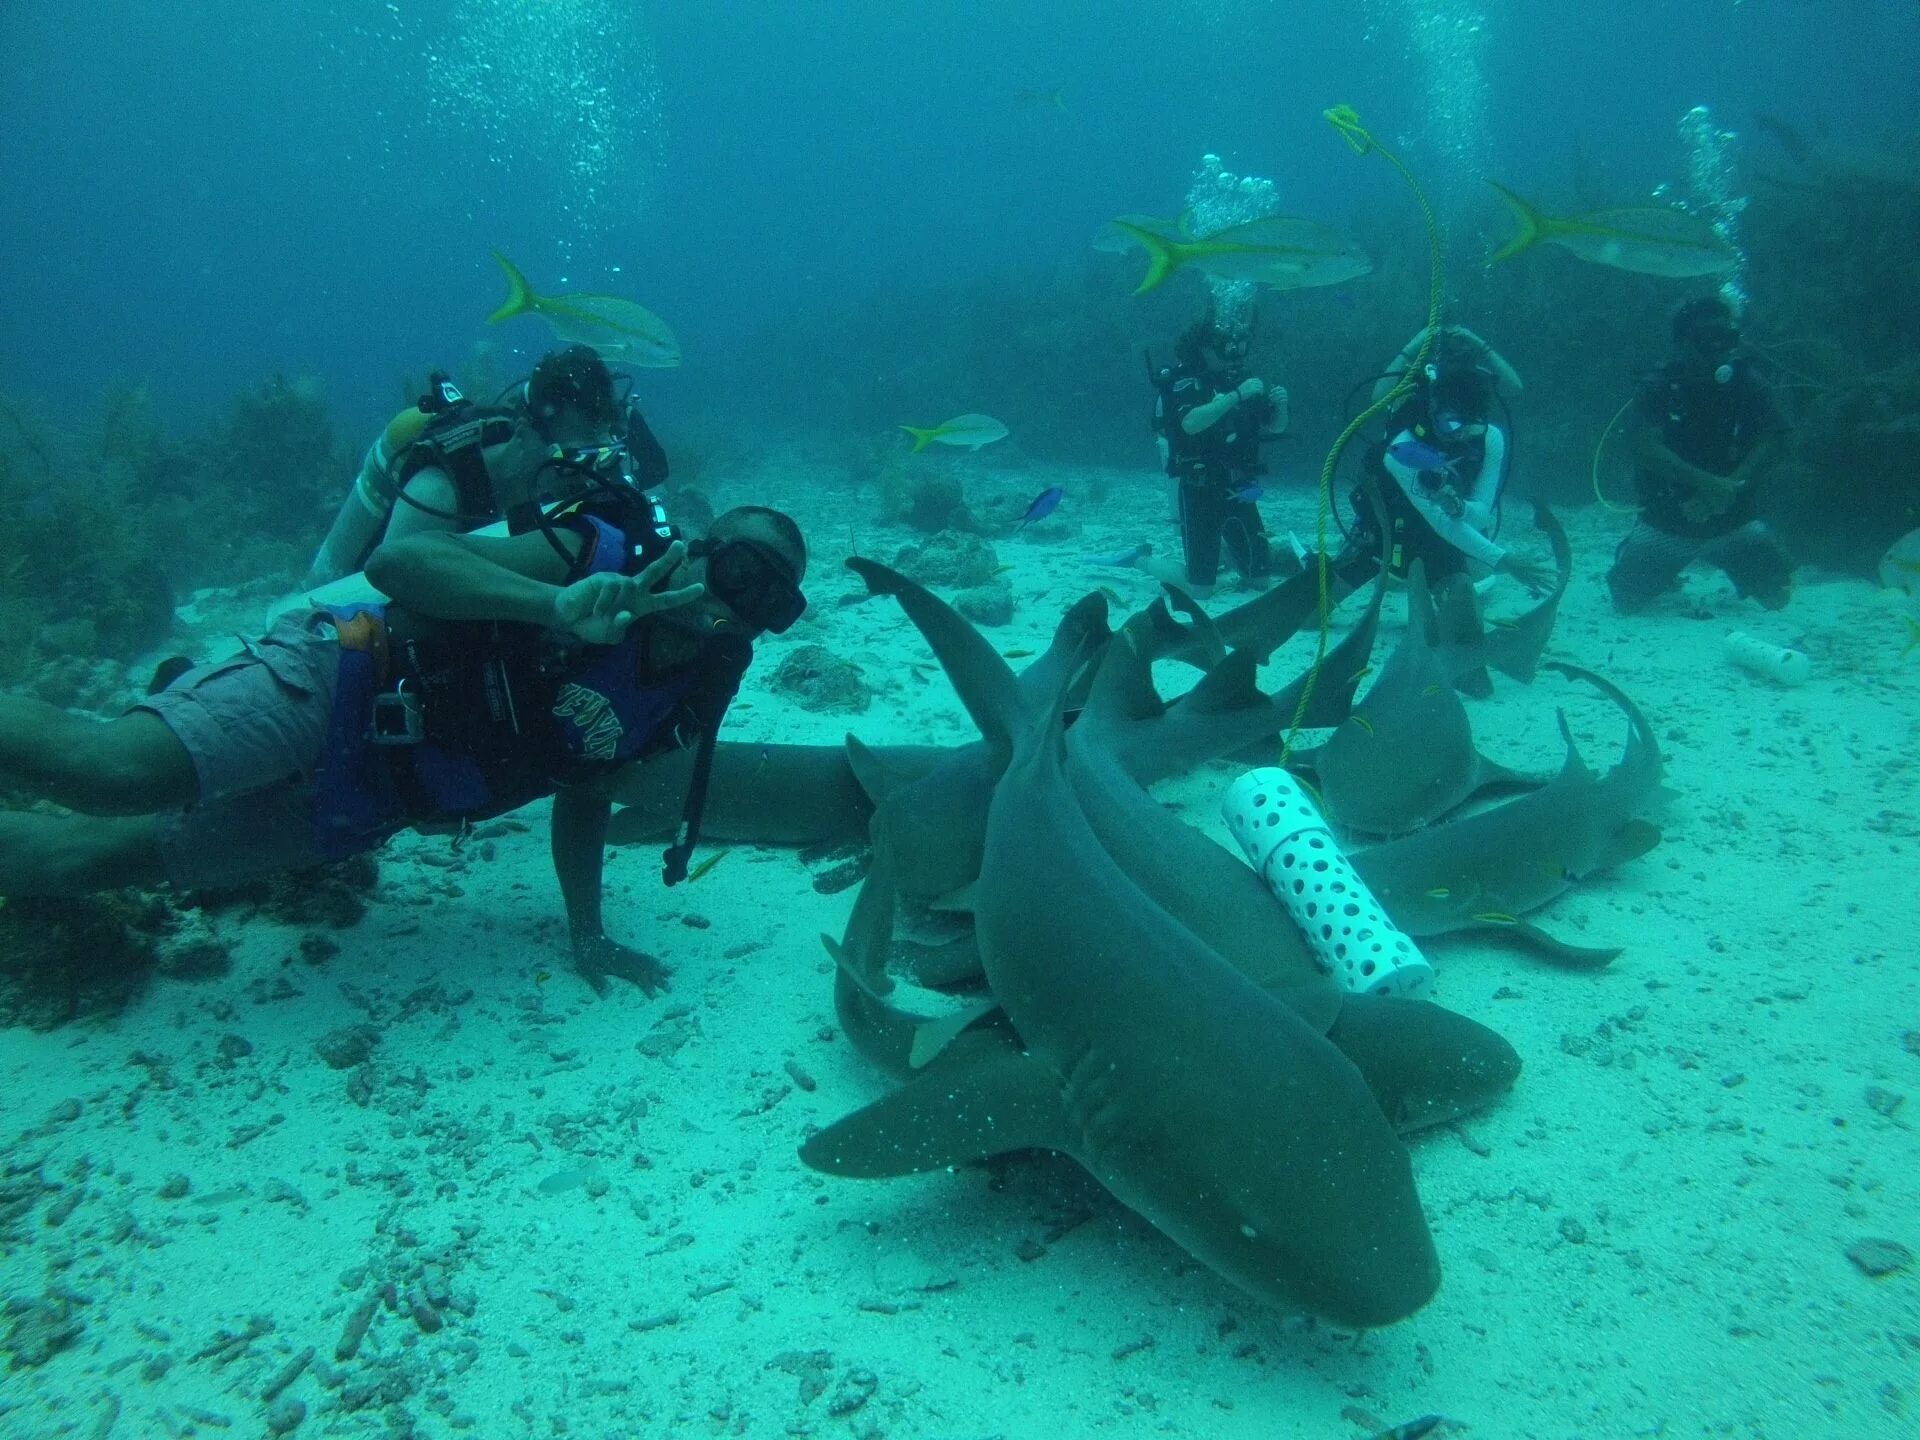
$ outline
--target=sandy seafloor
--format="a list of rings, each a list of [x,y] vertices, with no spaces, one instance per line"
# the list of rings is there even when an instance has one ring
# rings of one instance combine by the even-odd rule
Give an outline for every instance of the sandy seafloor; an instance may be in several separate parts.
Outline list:
[[[1429,941],[1444,1002],[1500,1029],[1525,1057],[1518,1088],[1487,1113],[1412,1141],[1417,1178],[1446,1272],[1437,1300],[1406,1323],[1357,1337],[1262,1307],[1191,1261],[1061,1158],[1037,1157],[886,1183],[834,1182],[801,1168],[794,1149],[807,1131],[882,1093],[884,1079],[836,1035],[822,932],[841,929],[853,892],[822,896],[793,852],[739,848],[689,888],[662,890],[654,847],[623,851],[608,866],[609,927],[675,967],[670,994],[594,996],[567,968],[540,806],[487,848],[405,836],[384,854],[377,902],[320,966],[301,958],[299,932],[262,920],[217,922],[237,965],[215,982],[158,981],[119,1019],[46,1033],[0,1032],[7,1157],[56,1181],[0,1263],[7,1297],[85,1296],[79,1340],[43,1365],[0,1376],[0,1436],[263,1435],[262,1385],[307,1346],[319,1360],[284,1392],[310,1406],[299,1433],[484,1436],[734,1435],[1355,1437],[1432,1412],[1473,1437],[1912,1435],[1920,1412],[1920,1272],[1868,1278],[1847,1252],[1868,1237],[1920,1245],[1920,1104],[1896,1102],[1919,1087],[1920,656],[1905,656],[1898,608],[1863,581],[1807,573],[1785,614],[1739,603],[1715,573],[1646,617],[1615,617],[1599,580],[1624,520],[1595,507],[1567,514],[1577,559],[1553,651],[1610,675],[1652,716],[1675,794],[1657,851],[1578,888],[1535,918],[1572,939],[1627,947],[1602,973],[1569,973],[1491,941]],[[728,727],[734,739],[962,742],[972,735],[959,707],[891,602],[839,607],[847,534],[884,559],[912,536],[873,525],[870,498],[819,499],[810,474],[774,466],[718,497],[789,504],[816,538],[811,618],[765,647]],[[1070,487],[1061,522],[998,544],[1019,604],[1000,646],[1041,649],[1063,606],[1099,580],[1144,603],[1144,575],[1093,571],[1086,558],[1146,538],[1176,548],[1159,484],[1126,474],[1102,506],[1083,500],[1088,474],[997,469],[984,488]],[[1591,764],[1618,759],[1625,722],[1591,691],[1549,675],[1470,705],[1483,751],[1516,764],[1558,765],[1554,707],[1564,705]],[[859,716],[808,715],[767,688],[786,648],[814,641],[858,663],[879,694]],[[382,1308],[353,1362],[331,1360],[348,1313],[388,1277],[450,1291],[437,1334]],[[1786,691],[1729,666],[1720,641],[1734,627],[1801,645],[1814,660],[1811,682]],[[328,1031],[365,1020],[379,1029],[366,1105],[313,1048]],[[1159,791],[1214,834],[1221,764]],[[257,1315],[273,1326],[236,1356],[195,1358]],[[1266,503],[1274,527],[1312,533],[1310,498]],[[215,597],[197,608],[208,637],[253,623]],[[1264,676],[1271,687],[1303,665],[1300,640]]]

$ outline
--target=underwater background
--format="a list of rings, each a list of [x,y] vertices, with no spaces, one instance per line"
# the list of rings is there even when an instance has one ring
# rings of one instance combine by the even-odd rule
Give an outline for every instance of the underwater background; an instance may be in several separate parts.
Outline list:
[[[1902,1436],[1920,1421],[1920,1153],[1907,1094],[1920,1084],[1920,956],[1913,939],[1920,838],[1920,607],[1875,565],[1920,523],[1920,10],[1911,0],[1358,0],[1354,3],[626,0],[209,0],[173,6],[5,0],[0,35],[0,685],[105,716],[139,695],[156,660],[228,646],[299,580],[373,437],[439,367],[488,399],[558,344],[540,317],[486,323],[505,295],[498,250],[542,291],[623,295],[672,325],[683,363],[635,372],[634,394],[671,457],[677,514],[759,502],[792,508],[815,543],[814,614],[756,665],[729,739],[961,744],[976,732],[888,606],[836,606],[845,554],[948,550],[953,528],[991,532],[1057,484],[1059,512],[940,578],[1009,581],[993,640],[1008,656],[1043,650],[1062,609],[1100,579],[1147,603],[1145,577],[1089,570],[1088,553],[1178,544],[1153,448],[1145,373],[1208,302],[1191,273],[1137,296],[1144,258],[1091,243],[1116,215],[1175,215],[1243,181],[1279,211],[1329,223],[1369,252],[1373,272],[1330,288],[1259,294],[1252,368],[1291,391],[1293,426],[1265,484],[1270,527],[1312,537],[1322,459],[1382,367],[1427,315],[1429,254],[1421,207],[1394,168],[1350,149],[1322,112],[1347,103],[1417,181],[1444,242],[1444,303],[1523,373],[1512,496],[1559,508],[1576,557],[1554,653],[1615,678],[1653,718],[1678,808],[1658,849],[1562,902],[1555,924],[1626,946],[1604,973],[1568,975],[1475,941],[1445,950],[1446,998],[1500,1028],[1526,1062],[1513,1097],[1414,1149],[1447,1280],[1419,1317],[1357,1336],[1264,1309],[1191,1261],[1062,1160],[868,1187],[802,1171],[794,1147],[874,1091],[835,1029],[821,933],[842,930],[855,858],[751,848],[669,897],[646,856],[610,881],[609,907],[673,958],[676,994],[596,1001],[565,972],[543,821],[505,821],[465,851],[409,836],[363,864],[233,894],[0,904],[0,1435],[709,1435]],[[1550,246],[1491,265],[1513,222],[1487,178],[1562,214],[1672,202],[1715,220],[1742,258],[1727,284],[1794,432],[1767,506],[1805,568],[1791,609],[1767,616],[1709,576],[1657,615],[1613,616],[1600,581],[1630,484],[1618,416],[1666,350],[1674,307],[1721,284],[1596,268]],[[1473,712],[1485,747],[1535,770],[1560,764],[1559,707],[1599,770],[1619,755],[1619,712],[1590,695],[1505,684]],[[1006,424],[1004,442],[915,464],[899,428],[980,411]],[[1729,628],[1810,655],[1813,681],[1787,692],[1726,663]],[[1231,772],[1215,766],[1158,792],[1201,825]]]

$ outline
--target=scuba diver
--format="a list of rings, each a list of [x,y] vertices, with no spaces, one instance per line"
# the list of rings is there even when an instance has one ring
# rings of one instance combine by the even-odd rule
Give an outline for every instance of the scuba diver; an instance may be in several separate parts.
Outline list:
[[[1289,421],[1288,391],[1246,374],[1247,334],[1222,329],[1210,314],[1187,328],[1176,341],[1174,365],[1150,371],[1157,392],[1153,420],[1164,469],[1177,481],[1178,513],[1184,548],[1183,567],[1142,557],[1140,567],[1203,598],[1217,581],[1223,540],[1237,570],[1245,581],[1261,581],[1274,575],[1273,557],[1258,508],[1261,444],[1285,431]]]
[[[805,542],[795,522],[779,511],[745,506],[721,514],[705,537],[688,543],[636,486],[599,477],[585,498],[538,513],[532,531],[504,537],[427,531],[389,540],[368,559],[367,576],[390,602],[306,609],[286,616],[239,656],[188,671],[117,719],[100,722],[21,695],[0,695],[0,787],[79,812],[0,811],[0,896],[63,895],[131,885],[223,886],[373,850],[405,827],[451,831],[552,795],[552,856],[567,914],[574,967],[600,993],[617,977],[652,993],[666,982],[660,961],[608,937],[601,918],[603,846],[618,771],[680,747],[696,750],[682,821],[663,864],[666,884],[686,878],[720,724],[762,633],[782,633],[804,613]]]
[[[1352,495],[1356,523],[1334,565],[1346,588],[1358,588],[1377,570],[1384,549],[1391,572],[1402,577],[1417,558],[1436,587],[1456,574],[1477,580],[1497,572],[1511,574],[1535,591],[1553,583],[1552,570],[1537,559],[1502,546],[1496,540],[1501,498],[1511,465],[1511,434],[1493,419],[1494,405],[1522,388],[1518,375],[1495,350],[1466,327],[1444,326],[1414,384],[1387,417],[1386,438],[1371,447],[1365,457],[1366,480]],[[1391,393],[1428,338],[1425,329],[1412,338],[1375,384],[1376,403]]]
[[[474,406],[442,373],[431,376],[428,394],[389,423],[367,452],[362,469],[302,582],[309,590],[359,571],[379,543],[426,531],[471,531],[504,519],[526,529],[533,506],[586,492],[592,472],[624,473],[643,490],[654,490],[668,478],[668,460],[634,401],[616,401],[613,379],[597,352],[584,344],[546,354],[526,381],[515,386],[493,407]]]
[[[1784,453],[1787,426],[1768,389],[1743,351],[1734,313],[1725,301],[1713,296],[1683,304],[1671,321],[1675,355],[1651,376],[1640,394],[1634,482],[1642,507],[1635,527],[1621,542],[1606,580],[1616,609],[1626,614],[1639,610],[1675,585],[1686,566],[1705,559],[1726,573],[1741,598],[1753,597],[1769,610],[1783,608],[1790,600],[1793,560],[1774,531],[1756,517],[1759,488]]]

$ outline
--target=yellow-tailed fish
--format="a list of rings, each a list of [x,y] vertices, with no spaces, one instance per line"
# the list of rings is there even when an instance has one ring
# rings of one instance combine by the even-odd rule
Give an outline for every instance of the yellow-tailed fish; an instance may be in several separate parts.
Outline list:
[[[1878,577],[1882,586],[1903,592],[1910,596],[1920,596],[1920,528],[1907,533],[1893,543],[1878,564]]]
[[[1184,219],[1173,219],[1137,214],[1126,214],[1102,224],[1092,242],[1092,249],[1108,253],[1123,253],[1140,245],[1136,231],[1144,230],[1170,241],[1179,242],[1189,239],[1184,227]]]
[[[1029,658],[1033,656],[1035,652],[1031,649],[1017,648],[1002,652],[1004,658],[1010,660]]]
[[[1568,218],[1550,217],[1497,182],[1487,181],[1507,203],[1520,227],[1518,233],[1490,257],[1495,261],[1508,259],[1542,243],[1557,244],[1583,260],[1621,270],[1672,278],[1700,277],[1726,273],[1737,266],[1739,256],[1705,218],[1672,207],[1654,206],[1611,209]]]
[[[711,855],[700,862],[689,871],[687,877],[688,882],[696,881],[708,873],[722,860],[729,854],[730,850],[723,849]]]
[[[1115,220],[1111,226],[1129,235],[1147,252],[1149,263],[1136,295],[1155,288],[1177,269],[1190,268],[1216,278],[1251,282],[1280,290],[1339,284],[1369,273],[1373,267],[1366,253],[1337,231],[1314,220],[1277,216],[1249,221],[1193,239],[1176,239],[1124,220]]]
[[[976,451],[985,445],[1005,438],[1009,433],[1007,427],[997,419],[983,414],[970,413],[957,416],[933,427],[899,426],[915,438],[913,453],[918,453],[931,443],[965,447]]]
[[[1375,728],[1365,716],[1357,713],[1351,713],[1348,717],[1349,721],[1360,728],[1371,737],[1376,735]]]
[[[606,294],[570,293],[547,296],[536,294],[518,268],[497,250],[492,253],[506,275],[509,291],[506,301],[487,320],[493,325],[522,314],[535,313],[546,321],[556,338],[568,344],[588,344],[606,360],[644,368],[675,368],[682,362],[678,340],[660,317],[632,300]]]
[[[1441,899],[1449,898],[1451,894],[1450,888],[1444,887],[1435,887],[1425,892],[1428,898]]]
[[[1491,911],[1477,914],[1471,917],[1478,922],[1495,925],[1505,925],[1510,926],[1519,924],[1518,918],[1508,913]]]

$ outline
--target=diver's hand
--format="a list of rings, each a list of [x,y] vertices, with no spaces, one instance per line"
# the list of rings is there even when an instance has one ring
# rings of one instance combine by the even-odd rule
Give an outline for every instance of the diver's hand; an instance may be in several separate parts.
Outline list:
[[[1551,563],[1536,556],[1508,550],[1495,569],[1511,576],[1524,586],[1533,596],[1540,596],[1550,592],[1558,582],[1558,571]]]
[[[1234,392],[1238,400],[1243,402],[1249,400],[1255,399],[1265,394],[1267,388],[1264,381],[1257,377],[1249,377],[1238,385]]]
[[[575,938],[573,945],[574,970],[602,997],[608,995],[610,978],[622,979],[636,985],[649,998],[669,988],[669,970],[660,960],[644,952],[619,944],[602,933]]]
[[[685,557],[685,545],[677,540],[664,554],[633,577],[610,573],[590,575],[558,591],[553,598],[553,628],[565,631],[590,644],[616,644],[635,620],[656,612],[692,603],[706,594],[704,585],[694,584],[654,594],[652,587],[666,579]]]
[[[1445,515],[1453,519],[1459,519],[1465,513],[1465,502],[1452,485],[1443,483],[1434,496],[1435,502]]]
[[[1691,522],[1699,523],[1724,513],[1733,503],[1740,493],[1741,485],[1729,477],[1715,476],[1712,484],[1701,484],[1681,506],[1682,515]]]

